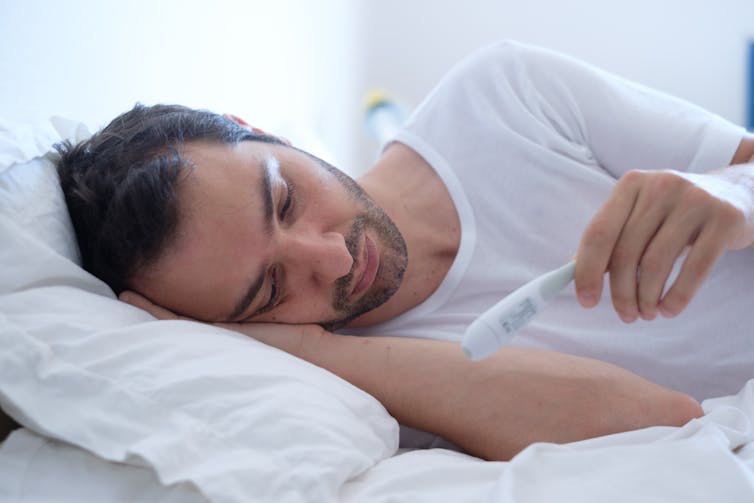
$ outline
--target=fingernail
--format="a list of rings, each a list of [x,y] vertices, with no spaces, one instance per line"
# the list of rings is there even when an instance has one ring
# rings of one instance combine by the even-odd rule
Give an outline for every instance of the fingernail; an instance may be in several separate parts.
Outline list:
[[[666,307],[661,304],[659,307],[659,311],[661,315],[665,318],[672,318],[676,316],[678,314],[668,310]]]
[[[651,321],[655,319],[657,315],[657,313],[655,312],[651,312],[647,313],[643,312],[640,312],[640,316],[643,320],[647,321]]]
[[[619,311],[619,316],[623,322],[628,324],[633,323],[636,319],[636,315],[632,314],[624,313],[620,313]]]
[[[593,307],[596,303],[596,296],[591,292],[579,292],[579,300],[582,305],[586,307]]]

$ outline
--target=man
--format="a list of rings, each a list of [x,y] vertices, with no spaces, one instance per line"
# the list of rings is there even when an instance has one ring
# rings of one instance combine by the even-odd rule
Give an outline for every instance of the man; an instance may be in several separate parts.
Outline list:
[[[749,247],[754,241],[754,166],[745,163],[754,155],[754,141],[739,129],[693,106],[630,84],[559,55],[513,43],[503,43],[481,50],[456,67],[423,103],[373,167],[357,183],[334,168],[272,136],[221,116],[174,107],[137,108],[124,114],[88,142],[64,149],[59,171],[87,269],[107,281],[121,298],[162,318],[183,316],[235,329],[322,366],[376,396],[402,424],[442,436],[474,455],[505,460],[533,441],[566,441],[658,424],[681,424],[702,413],[695,399],[737,390],[752,375],[746,315],[752,256],[749,252],[726,253],[704,287],[700,286],[723,251]],[[576,252],[576,293],[562,295],[505,350],[482,362],[466,361],[457,343],[465,327],[481,312],[519,284],[567,260]],[[612,303],[622,322],[601,298],[604,272],[609,279]],[[679,318],[638,325],[634,321],[679,315],[699,290],[695,303]],[[362,337],[333,335],[332,329]],[[679,273],[672,267],[685,254]]]

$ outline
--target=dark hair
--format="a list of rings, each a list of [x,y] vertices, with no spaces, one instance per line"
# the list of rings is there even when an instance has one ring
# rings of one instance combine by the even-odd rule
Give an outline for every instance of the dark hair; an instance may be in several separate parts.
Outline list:
[[[255,133],[216,113],[173,105],[137,106],[122,114],[89,139],[73,146],[69,140],[54,146],[61,156],[57,166],[60,181],[79,245],[84,269],[103,280],[118,294],[129,287],[129,282],[142,267],[157,259],[175,236],[179,218],[176,186],[182,172],[191,168],[191,163],[180,156],[181,146],[192,141],[206,140],[235,145],[242,141],[259,141],[269,143],[283,143],[275,137]]]

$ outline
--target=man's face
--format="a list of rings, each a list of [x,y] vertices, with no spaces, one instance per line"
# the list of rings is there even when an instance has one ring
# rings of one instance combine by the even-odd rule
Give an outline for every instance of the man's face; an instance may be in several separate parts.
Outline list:
[[[177,237],[155,263],[142,270],[134,279],[132,288],[159,304],[178,313],[205,321],[257,321],[292,323],[319,323],[331,327],[338,326],[384,303],[399,287],[407,262],[406,245],[396,226],[353,180],[334,168],[302,152],[287,146],[245,141],[234,146],[217,143],[197,142],[185,146],[182,155],[194,164],[178,184],[179,222]]]

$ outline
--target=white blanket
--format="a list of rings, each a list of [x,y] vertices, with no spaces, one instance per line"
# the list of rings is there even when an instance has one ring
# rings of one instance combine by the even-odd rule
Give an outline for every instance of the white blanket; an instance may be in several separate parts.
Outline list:
[[[656,427],[563,445],[541,443],[530,446],[509,462],[486,462],[470,456],[441,449],[408,451],[384,459],[367,471],[343,484],[337,497],[342,503],[423,502],[455,502],[524,503],[575,501],[583,503],[660,502],[754,502],[754,381],[750,381],[738,395],[705,401],[703,405],[707,415],[682,427]],[[183,501],[204,499],[189,485],[165,487],[145,468],[107,462],[69,445],[43,438],[24,430],[17,430],[0,449],[0,501],[81,501],[96,495],[97,501],[132,501],[148,494],[150,501]]]
[[[507,463],[489,463],[447,451],[414,451],[385,460],[362,477],[347,483],[341,492],[346,502],[373,503],[391,501],[431,502],[444,501],[462,502],[527,503],[566,501],[586,503],[685,502],[754,502],[754,381],[750,381],[738,395],[706,401],[703,405],[707,415],[680,428],[658,427],[613,435],[565,445],[535,443]]]

